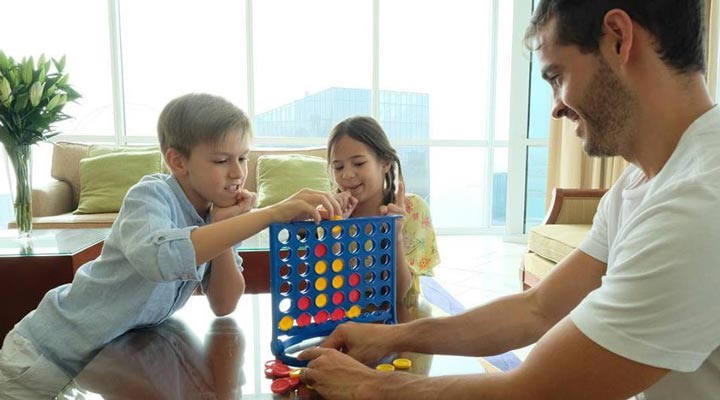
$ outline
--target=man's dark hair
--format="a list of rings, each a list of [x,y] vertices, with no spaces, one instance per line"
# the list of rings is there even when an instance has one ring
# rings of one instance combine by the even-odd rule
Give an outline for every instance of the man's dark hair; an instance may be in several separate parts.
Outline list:
[[[599,41],[602,35],[603,19],[607,12],[613,9],[622,9],[637,23],[649,32],[654,38],[657,53],[666,64],[681,73],[704,72],[706,63],[704,42],[705,38],[705,0],[540,0],[526,33],[525,40],[529,48],[535,49],[534,41],[542,30],[553,18],[557,18],[556,24],[558,45],[577,45],[584,53],[597,53],[599,49]]]

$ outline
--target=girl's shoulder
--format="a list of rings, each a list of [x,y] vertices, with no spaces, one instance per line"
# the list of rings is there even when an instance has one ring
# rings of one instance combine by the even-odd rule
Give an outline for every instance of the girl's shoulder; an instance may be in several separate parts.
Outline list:
[[[410,211],[421,212],[429,212],[429,207],[426,201],[420,196],[416,194],[412,193],[406,193],[405,198],[405,204],[406,212],[412,212]]]

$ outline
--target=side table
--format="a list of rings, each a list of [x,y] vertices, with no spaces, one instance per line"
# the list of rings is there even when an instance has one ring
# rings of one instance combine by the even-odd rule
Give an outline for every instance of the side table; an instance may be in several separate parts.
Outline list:
[[[55,287],[72,281],[75,271],[85,263],[99,256],[103,243],[109,232],[109,228],[84,228],[80,229],[34,229],[30,243],[26,247],[17,237],[17,229],[0,229],[0,282],[3,282],[3,288],[0,293],[0,343],[16,323],[30,311],[35,309],[46,292]]]

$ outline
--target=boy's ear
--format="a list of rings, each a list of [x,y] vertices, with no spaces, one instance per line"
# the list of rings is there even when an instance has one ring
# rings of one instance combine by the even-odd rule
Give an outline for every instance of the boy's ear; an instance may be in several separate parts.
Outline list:
[[[164,156],[166,164],[173,174],[178,175],[183,175],[187,173],[187,158],[175,149],[173,148],[168,148],[165,152]]]

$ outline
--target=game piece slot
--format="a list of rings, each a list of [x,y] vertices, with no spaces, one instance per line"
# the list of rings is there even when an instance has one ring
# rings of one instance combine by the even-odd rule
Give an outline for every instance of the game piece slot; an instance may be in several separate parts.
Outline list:
[[[390,294],[390,287],[388,286],[382,286],[380,292],[381,296],[386,297]]]
[[[369,239],[365,241],[364,248],[366,252],[370,252],[374,250],[375,246],[375,242],[373,240]]]
[[[351,254],[355,254],[358,252],[359,248],[358,242],[356,241],[351,241],[348,245],[348,250]]]
[[[290,248],[288,247],[283,247],[279,249],[278,255],[281,261],[287,262],[290,258],[292,254]]]
[[[281,229],[278,233],[277,238],[278,242],[282,243],[283,244],[288,244],[289,242],[290,234],[288,229]]]
[[[380,229],[381,233],[386,234],[390,231],[390,227],[388,223],[386,222],[382,222],[380,226],[381,227]]]
[[[390,278],[390,271],[388,270],[383,270],[381,273],[380,278],[381,276],[381,280],[386,281]]]
[[[281,313],[288,313],[292,307],[292,300],[289,298],[283,298],[279,303],[278,307]]]
[[[374,233],[375,228],[371,223],[367,223],[364,228],[365,235],[370,236]]]
[[[292,287],[292,283],[286,281],[281,284],[279,290],[281,295],[286,296],[287,296],[290,294]]]
[[[292,272],[292,267],[288,264],[284,264],[284,265],[280,267],[279,273],[280,275],[283,279],[287,279],[290,275]]]
[[[305,277],[309,272],[309,264],[306,262],[301,262],[298,266],[297,270],[299,275],[302,277]]]
[[[365,278],[364,280],[366,284],[368,284],[372,283],[375,279],[375,274],[372,272],[368,272],[365,274]]]
[[[359,265],[359,261],[358,257],[351,257],[348,262],[351,270],[355,270],[357,269]]]
[[[324,240],[326,235],[325,230],[323,227],[319,226],[315,228],[315,235],[316,239],[320,241]]]
[[[387,238],[383,238],[381,241],[381,246],[380,244],[381,249],[385,250],[389,249],[390,245],[390,240]]]
[[[374,256],[370,255],[366,255],[364,263],[367,268],[372,268],[375,264],[375,260]]]
[[[332,245],[332,254],[336,256],[338,256],[342,255],[343,251],[343,248],[341,243],[339,242],[337,242]]]
[[[381,264],[384,265],[388,265],[390,262],[390,256],[387,254],[383,254],[381,257]]]
[[[358,230],[359,232],[358,226],[355,224],[351,224],[348,228],[348,235],[351,237],[356,237],[358,234]]]
[[[303,243],[307,241],[308,235],[307,229],[303,228],[299,228],[296,233],[296,238],[299,242]]]
[[[307,259],[309,253],[309,249],[308,246],[299,246],[297,250],[297,255],[301,260]]]

